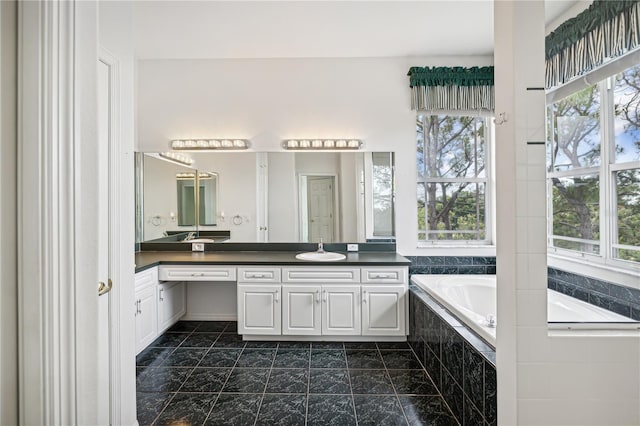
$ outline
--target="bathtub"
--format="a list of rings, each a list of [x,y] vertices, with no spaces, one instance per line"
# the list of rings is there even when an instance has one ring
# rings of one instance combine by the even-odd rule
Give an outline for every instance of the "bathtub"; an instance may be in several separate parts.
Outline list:
[[[411,282],[423,289],[485,340],[495,347],[497,318],[496,313],[496,275],[412,275]],[[547,314],[550,328],[611,328],[614,322],[616,328],[639,328],[640,324],[632,319],[601,308],[552,290],[548,290],[548,305]]]

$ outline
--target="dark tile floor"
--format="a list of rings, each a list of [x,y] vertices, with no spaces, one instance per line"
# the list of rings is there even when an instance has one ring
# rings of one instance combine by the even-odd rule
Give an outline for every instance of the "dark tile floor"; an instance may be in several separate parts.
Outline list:
[[[238,334],[235,322],[182,322],[178,323],[155,341],[137,357],[137,410],[140,425],[362,425],[457,425],[451,413],[407,343],[259,342],[244,342]]]

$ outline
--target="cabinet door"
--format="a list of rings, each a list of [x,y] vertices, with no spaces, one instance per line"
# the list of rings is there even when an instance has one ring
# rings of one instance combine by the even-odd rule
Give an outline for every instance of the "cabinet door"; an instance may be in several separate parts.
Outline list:
[[[281,334],[281,308],[280,299],[281,285],[248,285],[238,284],[238,334],[254,334],[277,335]]]
[[[323,305],[322,328],[322,334],[327,335],[361,335],[360,289],[360,285],[355,285],[333,286],[327,285],[322,287],[322,301]]]
[[[371,285],[369,286],[362,286],[362,335],[405,335],[405,301],[406,287],[403,285]]]
[[[136,355],[152,342],[158,336],[157,319],[156,286],[151,285],[142,288],[135,292],[136,304],[136,315],[135,319],[136,329]]]
[[[185,282],[173,282],[175,283],[158,284],[158,332],[161,333],[170,327],[180,319],[186,312]]]
[[[306,286],[284,285],[282,287],[283,304],[282,309],[282,335],[321,335],[321,287],[313,285]]]

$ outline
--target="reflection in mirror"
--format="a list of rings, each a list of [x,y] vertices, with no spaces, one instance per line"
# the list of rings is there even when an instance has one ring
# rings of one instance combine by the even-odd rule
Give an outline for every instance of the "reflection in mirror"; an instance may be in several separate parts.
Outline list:
[[[177,191],[178,226],[193,226],[196,222],[196,204],[199,205],[198,212],[198,220],[200,225],[209,226],[216,226],[217,210],[216,202],[217,190],[217,183],[218,179],[216,173],[198,172],[199,184],[199,191],[197,200],[194,189],[196,184],[195,181],[195,172],[189,173],[179,173],[176,175]]]
[[[145,222],[144,240],[162,237],[162,231],[195,230],[195,205],[188,202],[178,209],[178,194],[189,186],[191,198],[200,198],[198,214],[202,220],[197,228],[202,231],[213,230],[228,230],[231,236],[228,241],[235,242],[317,242],[321,238],[326,242],[392,242],[395,236],[393,153],[353,152],[216,152],[212,153],[191,153],[201,177],[199,194],[193,194],[194,180],[186,180],[175,194],[167,194],[167,188],[176,188],[176,166],[166,163],[157,166],[166,169],[166,175],[154,170],[154,176],[146,172],[147,163],[145,154],[144,195]],[[148,222],[156,215],[162,219],[158,226]],[[178,213],[172,224],[170,214],[174,209]],[[195,174],[195,170],[183,168],[182,172]],[[151,200],[162,198],[162,207]],[[203,174],[211,175],[212,179],[202,179]],[[174,182],[168,183],[169,175]]]
[[[137,196],[142,200],[136,200],[143,206],[142,210],[144,217],[142,223],[142,241],[160,238],[173,231],[190,231],[195,230],[195,219],[190,222],[180,213],[184,211],[189,199],[193,201],[190,208],[194,212],[195,205],[193,192],[195,177],[195,170],[188,167],[179,165],[163,160],[155,154],[143,154],[143,193]],[[191,194],[186,191],[182,193],[180,203],[177,189],[180,184],[176,185],[176,177],[181,175],[184,177],[177,181],[190,186]]]
[[[373,214],[373,237],[380,238],[387,238],[395,236],[394,222],[394,190],[393,186],[394,182],[393,169],[393,153],[385,152],[374,152],[371,156],[371,160],[372,164],[370,169],[372,174],[371,180],[373,188],[372,192]]]
[[[196,202],[195,197],[195,173],[180,173],[176,175],[177,185],[177,199],[178,221],[178,226],[194,226],[196,222],[195,215],[195,206]]]

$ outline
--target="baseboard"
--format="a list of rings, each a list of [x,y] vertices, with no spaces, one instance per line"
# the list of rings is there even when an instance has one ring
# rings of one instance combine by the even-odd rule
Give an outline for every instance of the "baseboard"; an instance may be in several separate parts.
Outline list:
[[[233,314],[221,314],[199,313],[188,313],[183,316],[180,320],[189,321],[237,321],[237,315]]]
[[[322,342],[403,342],[407,342],[407,336],[371,336],[349,335],[326,335],[316,336],[294,335],[256,335],[244,334],[242,336],[244,341],[251,341],[255,340],[264,341],[299,341]]]

